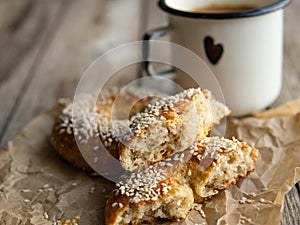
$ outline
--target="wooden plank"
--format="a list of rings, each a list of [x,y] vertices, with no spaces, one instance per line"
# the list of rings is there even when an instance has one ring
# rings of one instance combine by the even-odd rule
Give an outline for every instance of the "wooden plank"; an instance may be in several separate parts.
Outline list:
[[[292,189],[285,197],[285,201],[284,206],[281,223],[281,225],[294,224],[300,224],[300,206],[299,191],[296,190],[298,189],[299,190],[299,183],[296,188],[296,186],[295,185]]]
[[[275,104],[278,105],[284,102],[300,97],[300,87],[299,89],[300,81],[300,66],[299,62],[300,50],[300,30],[298,29],[299,25],[300,17],[299,13],[300,7],[300,1],[292,1],[292,4],[287,7],[285,13],[285,22],[284,45],[284,54],[283,77],[283,88],[281,94]]]
[[[33,71],[35,67],[41,59],[45,51],[47,45],[50,41],[52,36],[51,34],[55,28],[56,24],[59,19],[58,13],[63,4],[59,1],[56,0],[52,1],[5,1],[0,3],[0,34],[1,32],[0,41],[0,100],[1,104],[0,117],[0,140],[1,140],[10,121],[10,116],[21,99],[24,90],[33,78]]]
[[[12,119],[1,142],[2,145],[10,139],[32,118],[47,108],[53,107],[58,97],[68,96],[72,96],[78,81],[87,67],[96,57],[113,48],[121,44],[140,39],[140,35],[138,31],[139,25],[139,0],[112,1],[108,0],[91,0],[85,1],[77,0],[72,3],[56,33],[55,37],[42,60],[34,71],[34,78],[27,88],[22,94],[22,99],[12,114]]]
[[[300,97],[300,66],[299,62],[300,50],[300,30],[298,29],[300,18],[299,14],[300,6],[300,1],[293,1],[291,5],[286,8],[285,15],[284,52],[283,79],[283,87],[280,95],[274,105],[279,105],[293,99]],[[300,224],[300,196],[299,183],[293,187],[291,191],[286,194],[285,198],[285,202],[283,211],[281,223],[282,225],[289,224]]]

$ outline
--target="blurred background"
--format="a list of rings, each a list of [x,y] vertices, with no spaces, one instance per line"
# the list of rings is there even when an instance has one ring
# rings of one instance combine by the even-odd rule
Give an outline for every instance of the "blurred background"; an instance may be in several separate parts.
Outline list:
[[[143,32],[147,29],[166,23],[166,17],[156,9],[156,1],[124,0],[27,0],[22,1],[14,0],[0,0],[0,102],[2,102],[0,113],[0,146],[3,147],[25,124],[42,111],[53,106],[59,97],[72,97],[78,82],[83,73],[94,60],[109,50],[122,44],[142,39]],[[125,73],[136,77],[136,70],[132,68]],[[156,15],[150,19],[152,12]]]

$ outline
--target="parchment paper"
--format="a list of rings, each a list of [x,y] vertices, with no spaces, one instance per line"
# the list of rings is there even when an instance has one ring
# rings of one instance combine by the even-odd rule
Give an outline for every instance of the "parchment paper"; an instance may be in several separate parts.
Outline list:
[[[106,180],[100,176],[92,176],[73,167],[63,160],[53,149],[50,143],[50,135],[57,109],[42,114],[27,125],[17,137],[8,144],[8,148],[0,151],[0,224],[14,225],[47,224],[59,224],[69,222],[68,224],[97,225],[104,224],[104,210],[106,198],[113,186],[112,182]],[[279,224],[283,205],[284,195],[300,178],[300,115],[266,119],[259,119],[251,118],[230,121],[230,134],[260,149],[260,158],[257,164],[257,171],[245,179],[241,180],[237,185],[219,194],[201,205],[196,205],[195,208],[184,221],[176,222],[159,222],[155,224],[227,224],[231,225],[240,224],[259,224],[270,225]]]

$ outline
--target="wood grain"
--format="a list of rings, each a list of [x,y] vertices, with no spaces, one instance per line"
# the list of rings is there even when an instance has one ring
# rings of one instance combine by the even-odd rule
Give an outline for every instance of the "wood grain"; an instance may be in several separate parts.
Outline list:
[[[16,1],[1,3],[1,11],[10,12],[1,14],[1,20],[0,65],[0,100],[2,104],[0,115],[0,140],[2,140],[11,122],[13,116],[22,99],[23,93],[34,78],[34,72],[41,59],[47,50],[47,46],[51,40],[52,35],[60,19],[59,13],[63,6],[60,1],[26,1],[16,4]],[[31,117],[26,119],[31,120]]]
[[[300,30],[295,27],[299,26],[300,17],[299,13],[300,7],[300,1],[293,1],[291,5],[286,8],[285,16],[284,51],[283,81],[283,87],[280,95],[274,105],[279,105],[293,99],[300,97],[300,66],[299,62],[300,52]],[[285,198],[285,202],[283,211],[281,225],[292,224],[300,224],[300,195],[299,182],[290,192],[286,194]]]
[[[300,224],[300,207],[299,188],[299,183],[293,187],[290,192],[287,193],[285,197],[285,201],[282,216],[281,225],[296,225]]]
[[[137,0],[115,1],[102,1],[94,0],[82,1],[79,0],[75,1],[70,1],[62,10],[63,18],[53,34],[53,38],[44,55],[40,56],[39,63],[35,64],[35,68],[31,75],[34,77],[20,96],[21,100],[18,103],[17,107],[11,112],[10,120],[5,130],[1,143],[2,146],[9,140],[32,118],[37,115],[45,109],[54,105],[58,97],[62,97],[67,96],[71,97],[79,80],[86,69],[94,59],[112,48],[127,42],[138,40],[138,19],[139,5]]]
[[[293,99],[300,97],[300,87],[299,89],[300,81],[300,66],[299,62],[300,52],[300,30],[296,28],[299,27],[300,15],[299,16],[300,5],[300,1],[294,1],[286,8],[285,15],[285,21],[284,26],[285,24],[284,43],[284,54],[283,77],[283,87],[280,95],[274,105],[279,105]]]

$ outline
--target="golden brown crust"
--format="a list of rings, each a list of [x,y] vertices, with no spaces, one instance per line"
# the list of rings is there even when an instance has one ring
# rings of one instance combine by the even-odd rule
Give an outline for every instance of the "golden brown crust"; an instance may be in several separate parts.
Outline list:
[[[179,213],[181,208],[185,209],[186,214],[192,207],[191,201],[199,203],[216,194],[221,190],[228,188],[235,184],[238,180],[247,176],[255,169],[255,163],[258,158],[258,150],[248,145],[233,138],[232,140],[216,137],[208,137],[191,146],[182,152],[178,152],[163,161],[158,163],[143,170],[133,172],[130,176],[117,183],[107,202],[106,209],[106,225],[110,225],[135,224],[139,224],[142,220],[146,220],[143,222],[151,222],[159,216],[153,212],[152,217],[142,217],[137,219],[136,215],[149,215],[149,210],[158,205],[163,209],[167,208],[176,215],[181,215],[173,217],[167,213],[162,215],[169,219],[177,219],[184,218],[183,214]],[[178,207],[171,205],[166,206],[165,199],[170,198],[177,199],[173,201],[180,201],[188,199],[188,204],[181,205]],[[193,192],[193,199],[187,195],[178,197],[177,193],[178,189],[184,189],[186,193]],[[148,207],[143,206],[148,205]]]
[[[73,116],[72,112],[74,104],[69,101],[64,101],[61,105],[61,112],[55,123],[52,132],[51,142],[58,153],[65,159],[73,165],[78,168],[89,171],[94,171],[84,158],[80,150],[84,151],[86,157],[90,158],[89,162],[93,162],[100,164],[106,163],[106,159],[102,156],[98,157],[96,150],[100,149],[104,147],[110,154],[116,158],[119,157],[120,140],[116,137],[111,120],[113,120],[117,123],[116,127],[123,127],[119,124],[128,124],[128,118],[131,117],[138,112],[146,107],[148,103],[157,99],[151,91],[146,91],[137,89],[133,89],[120,93],[118,88],[113,88],[103,92],[100,97],[96,99],[96,106],[94,108],[94,102],[95,98],[91,96],[83,96],[77,100],[75,106],[76,113]],[[145,94],[152,95],[144,98]],[[105,145],[101,146],[100,141]],[[73,120],[77,121],[75,124]],[[162,95],[160,92],[158,95]]]
[[[55,124],[53,129],[51,141],[56,151],[65,159],[70,163],[76,167],[79,168],[84,169],[82,170],[92,171],[92,169],[89,165],[84,159],[79,150],[73,133],[64,133],[63,136],[60,130],[60,125],[61,121],[58,119]]]
[[[133,137],[120,149],[120,161],[124,169],[132,171],[136,169],[144,168],[157,162],[169,156],[175,152],[182,151],[197,140],[200,140],[208,134],[212,126],[219,123],[222,118],[230,113],[230,110],[224,105],[215,100],[208,90],[201,90],[201,88],[192,88],[175,95],[164,98],[148,106],[145,111],[136,115],[131,122],[130,127],[133,133]]]
[[[240,179],[246,177],[255,170],[255,164],[258,159],[258,150],[249,146],[245,142],[241,142],[234,138],[231,140],[225,138],[213,137],[209,137],[196,144],[195,150],[192,157],[189,161],[184,169],[185,177],[187,174],[187,179],[194,191],[196,202],[199,203],[223,190],[233,186]]]
[[[230,112],[227,107],[219,103],[212,97],[210,92],[199,89],[189,89],[177,95],[161,99],[151,96],[149,91],[143,91],[139,95],[139,91],[133,90],[119,94],[118,89],[114,89],[104,92],[100,97],[96,99],[91,96],[85,96],[73,103],[66,104],[57,120],[53,129],[52,142],[55,148],[64,158],[77,167],[87,170],[92,170],[79,151],[78,144],[80,144],[80,149],[87,153],[86,156],[91,158],[92,161],[98,161],[97,156],[91,149],[99,147],[99,140],[103,143],[105,148],[116,158],[120,160],[123,167],[128,170],[134,170],[136,167],[125,166],[129,162],[126,148],[130,146],[134,140],[144,135],[148,137],[147,133],[149,130],[162,129],[168,133],[169,142],[169,146],[164,146],[158,151],[164,151],[159,157],[158,153],[152,162],[148,156],[149,162],[145,166],[155,163],[167,157],[173,153],[175,148],[178,150],[182,150],[192,143],[197,139],[205,137],[208,133],[212,125],[218,123],[220,119]],[[126,123],[126,126],[121,125],[122,130],[116,136],[114,131],[116,126],[112,127],[111,121],[120,121],[117,119],[125,119],[140,111],[144,109],[144,112],[134,117],[130,122],[126,120],[118,122],[118,124]],[[131,138],[133,133],[137,138]],[[137,165],[140,169],[143,165]],[[93,105],[96,100],[96,107]],[[75,114],[73,115],[73,106]],[[129,122],[131,130],[128,127]],[[162,135],[159,131],[158,135]],[[138,148],[133,150],[141,150]],[[146,93],[148,96],[144,97]]]
[[[107,201],[105,211],[105,219],[106,225],[112,225],[117,224],[121,225],[130,224],[138,224],[151,223],[158,219],[151,215],[151,213],[154,215],[160,215],[160,218],[169,219],[174,221],[178,221],[180,219],[184,219],[190,210],[193,206],[194,202],[193,192],[182,180],[177,174],[166,179],[153,188],[153,192],[160,193],[157,197],[154,195],[148,200],[144,200],[142,199],[137,202],[131,201],[135,198],[130,197],[125,194],[121,195],[116,195],[116,191],[112,193]],[[130,212],[136,213],[133,221],[129,221]],[[157,190],[166,190],[167,187],[167,192],[162,195],[162,191]],[[126,221],[121,222],[124,217]]]

